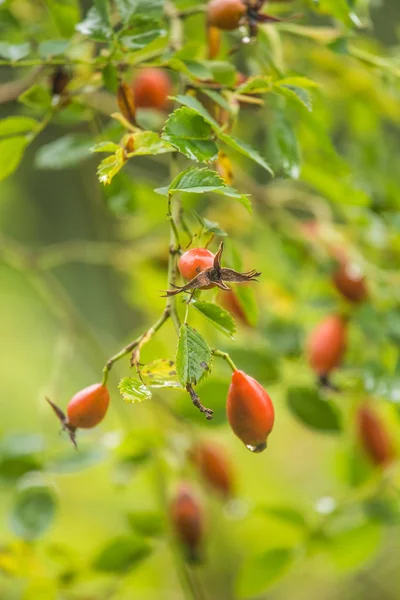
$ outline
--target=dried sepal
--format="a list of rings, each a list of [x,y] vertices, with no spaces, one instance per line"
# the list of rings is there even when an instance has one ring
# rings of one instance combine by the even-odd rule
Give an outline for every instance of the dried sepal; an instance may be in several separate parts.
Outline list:
[[[225,282],[236,283],[243,283],[251,281],[257,281],[257,278],[262,274],[255,270],[243,273],[238,272],[232,269],[221,267],[221,259],[224,247],[223,242],[221,242],[218,250],[214,257],[214,263],[212,267],[200,273],[185,285],[181,287],[173,285],[175,289],[166,291],[164,297],[169,297],[174,296],[180,293],[200,289],[206,289],[213,285],[223,290],[229,291],[230,289]]]
[[[59,420],[62,426],[62,430],[67,432],[73,445],[77,450],[76,434],[75,436],[76,431],[76,427],[72,426],[68,421],[68,418],[60,408],[48,398],[46,396],[46,400],[49,404]]]
[[[119,84],[117,94],[117,99],[118,105],[123,116],[131,123],[135,123],[135,116],[136,112],[134,98],[133,93],[130,87],[125,83],[121,81]]]

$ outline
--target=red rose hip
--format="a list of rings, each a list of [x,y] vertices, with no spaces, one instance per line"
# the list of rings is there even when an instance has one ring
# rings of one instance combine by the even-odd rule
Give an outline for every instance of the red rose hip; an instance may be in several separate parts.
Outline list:
[[[87,387],[81,390],[74,395],[67,406],[67,411],[68,425],[77,428],[90,428],[94,427],[102,421],[108,409],[110,399],[108,389],[103,385],[98,383]]]
[[[246,7],[242,0],[210,0],[207,9],[207,18],[208,24],[222,30],[231,31],[236,29],[239,27],[240,23],[246,12]]]
[[[168,104],[168,97],[171,93],[171,83],[168,77],[163,70],[156,68],[144,68],[137,76],[132,85],[132,89],[134,97],[135,106],[139,108],[151,108],[161,110],[165,109]]]
[[[341,261],[335,272],[333,273],[332,280],[334,285],[340,294],[350,302],[357,304],[362,302],[368,298],[368,290],[365,278],[357,266],[347,261]]]
[[[191,457],[206,484],[221,496],[227,498],[233,494],[234,482],[232,466],[228,458],[220,447],[213,443],[209,442],[202,442],[191,451]]]
[[[204,517],[202,507],[197,497],[189,484],[181,484],[176,495],[173,499],[170,506],[170,516],[175,534],[185,551],[188,560],[193,561],[199,560],[204,533]]]
[[[195,277],[201,272],[213,267],[214,259],[214,254],[205,248],[194,248],[185,252],[180,258],[178,264],[179,271],[183,277],[189,281]]]
[[[227,414],[228,420],[233,431],[241,440],[251,452],[262,452],[267,446],[267,439],[272,430],[274,423],[274,408],[271,400],[269,396],[262,386],[253,378],[242,371],[237,370],[233,373],[230,387],[228,392],[227,407]]]
[[[365,452],[373,463],[377,466],[386,466],[394,457],[394,449],[388,432],[384,424],[381,420],[379,416],[372,407],[368,403],[364,403],[358,410],[356,417],[357,426],[360,443]]]
[[[347,339],[347,323],[345,319],[339,315],[331,315],[322,321],[313,332],[309,340],[307,351],[308,351],[308,361],[313,370],[321,377],[325,377],[340,364],[346,349]]]

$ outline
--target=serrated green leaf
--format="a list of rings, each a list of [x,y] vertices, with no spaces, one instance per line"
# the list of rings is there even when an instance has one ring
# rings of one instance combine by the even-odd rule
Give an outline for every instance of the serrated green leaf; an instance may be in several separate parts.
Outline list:
[[[98,166],[97,170],[97,174],[100,182],[105,185],[109,185],[114,177],[120,170],[124,165],[126,161],[123,148],[119,148],[115,153],[103,159]]]
[[[19,116],[13,116],[0,120],[0,137],[11,137],[15,135],[15,134],[28,133],[33,131],[37,128],[38,124],[36,120],[29,117]]]
[[[321,87],[318,83],[312,80],[305,77],[299,76],[289,76],[274,82],[276,84],[282,86],[282,85],[287,86],[293,86],[308,89],[313,89]]]
[[[152,397],[151,391],[138,379],[130,377],[126,377],[121,379],[119,383],[118,388],[123,398],[126,402],[131,403],[141,402]]]
[[[327,400],[322,399],[317,390],[313,388],[299,387],[289,387],[287,394],[287,402],[291,411],[302,423],[311,428],[318,431],[336,433],[341,431],[341,417],[339,411],[333,403]]]
[[[273,162],[274,168],[280,171],[285,175],[297,180],[301,174],[300,153],[296,137],[292,127],[285,117],[285,111],[275,111],[273,119],[271,119],[270,130],[271,135],[269,136],[271,149],[274,158]]]
[[[220,126],[218,122],[213,118],[205,108],[195,97],[187,95],[178,95],[172,99],[176,100],[175,101],[187,107],[192,109],[204,118],[205,121],[210,124],[215,131],[219,130]]]
[[[201,193],[211,192],[228,196],[237,199],[251,213],[251,203],[248,197],[239,193],[231,187],[226,185],[224,181],[217,172],[207,168],[191,168],[179,174],[172,182],[168,188],[159,188],[154,191],[163,195],[173,194],[178,192]]]
[[[35,159],[35,166],[40,169],[50,169],[54,170],[74,167],[79,164],[84,160],[90,158],[90,149],[92,142],[88,137],[75,135],[71,134],[57,139],[41,147],[36,154]]]
[[[213,79],[219,83],[224,85],[231,86],[235,85],[237,76],[237,72],[234,66],[231,62],[225,61],[211,60],[209,61],[204,61],[204,63],[211,71],[213,75]]]
[[[62,55],[65,51],[69,44],[69,40],[59,39],[61,40],[47,40],[39,44],[38,50],[39,54],[42,58],[47,58],[53,56],[57,56]]]
[[[162,17],[164,4],[165,0],[116,0],[117,9],[124,25],[137,25],[138,17],[145,17],[149,19],[156,19],[160,20]]]
[[[239,598],[244,598],[258,596],[262,594],[288,571],[294,560],[294,550],[286,548],[278,548],[265,552],[258,556],[250,558],[247,560],[239,571],[236,586],[237,593]]]
[[[242,84],[237,88],[237,93],[242,94],[264,94],[272,91],[273,85],[273,76],[255,76],[249,78]]]
[[[236,325],[234,319],[228,311],[217,305],[209,302],[201,301],[193,301],[192,304],[194,308],[202,314],[220,331],[230,338],[233,339],[236,332]]]
[[[142,381],[150,388],[181,388],[179,381],[174,361],[166,359],[158,359],[144,366],[141,370]]]
[[[307,90],[300,87],[295,86],[291,85],[281,85],[279,82],[274,84],[273,91],[278,94],[282,95],[288,99],[304,109],[305,107],[310,113],[312,110],[312,99],[310,94]]]
[[[19,96],[18,100],[25,105],[33,108],[43,110],[50,109],[52,104],[51,96],[48,89],[38,84],[35,84]]]
[[[113,31],[108,20],[101,11],[99,11],[97,7],[93,6],[89,10],[84,20],[76,25],[76,30],[82,34],[88,36],[97,41],[106,42],[113,36]]]
[[[186,324],[181,325],[176,356],[176,367],[180,383],[185,387],[189,384],[195,385],[205,378],[211,369],[212,357],[211,350],[205,340],[197,331]]]
[[[187,107],[180,107],[171,114],[164,127],[162,137],[178,149],[182,153],[190,159],[203,162],[209,162],[215,159],[218,153],[218,148],[215,143],[211,138],[213,134],[212,127],[195,111]]]
[[[16,136],[11,138],[0,140],[0,181],[1,181],[13,173],[18,166],[23,156],[24,151],[28,143],[27,138],[22,136]]]
[[[120,146],[110,141],[104,141],[96,144],[89,149],[90,153],[103,152],[115,152],[120,149]]]
[[[15,44],[4,42],[0,42],[0,57],[7,60],[13,61],[17,61],[22,59],[29,55],[31,48],[29,43]]]
[[[161,28],[155,28],[153,23],[153,26],[147,30],[143,31],[140,33],[136,33],[133,35],[125,35],[120,38],[121,45],[129,50],[139,50],[143,48],[148,45],[156,39],[160,37],[164,37],[166,34],[166,30]]]
[[[151,131],[140,131],[136,133],[127,135],[133,140],[133,151],[127,154],[128,157],[147,155],[157,155],[176,151],[175,148],[165,140],[162,139],[158,133]],[[123,138],[123,143],[124,141],[126,138]]]
[[[107,542],[105,546],[100,552],[93,562],[93,567],[97,570],[109,573],[122,573],[133,568],[139,562],[148,556],[151,551],[151,546],[144,540],[137,536],[130,536],[128,537],[119,537]]]
[[[219,133],[218,136],[220,140],[232,148],[248,158],[249,158],[261,166],[266,170],[273,176],[273,172],[270,166],[263,158],[258,152],[249,145],[241,140],[233,136],[227,134],[223,134]]]

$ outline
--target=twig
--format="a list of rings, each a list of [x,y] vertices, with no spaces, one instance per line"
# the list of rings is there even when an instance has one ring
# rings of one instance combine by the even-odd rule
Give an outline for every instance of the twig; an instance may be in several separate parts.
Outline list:
[[[15,100],[34,83],[45,69],[45,65],[40,65],[26,76],[18,80],[8,82],[0,85],[0,104],[10,102]]]
[[[191,384],[186,385],[186,389],[190,396],[194,405],[198,408],[201,413],[205,414],[207,420],[211,420],[213,417],[213,410],[205,407],[202,403],[198,395],[193,388]]]

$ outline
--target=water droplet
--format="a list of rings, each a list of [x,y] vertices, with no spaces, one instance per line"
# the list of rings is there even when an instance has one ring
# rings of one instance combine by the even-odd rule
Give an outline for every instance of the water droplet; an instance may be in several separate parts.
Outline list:
[[[256,445],[249,445],[251,444],[246,445],[246,448],[250,450],[251,452],[255,453],[259,453],[266,449],[267,445],[266,441]]]
[[[323,514],[326,515],[330,514],[335,510],[336,506],[336,502],[334,498],[327,496],[326,497],[322,497],[317,500],[315,505],[315,509],[319,514]]]

